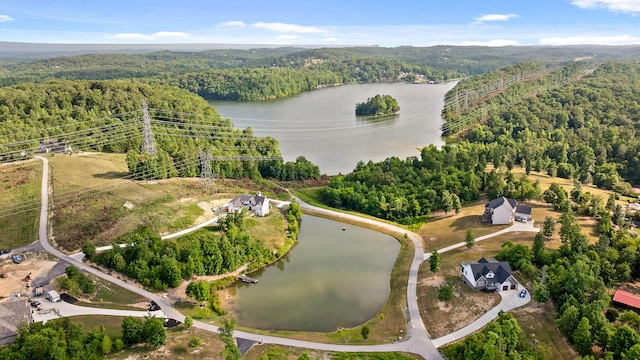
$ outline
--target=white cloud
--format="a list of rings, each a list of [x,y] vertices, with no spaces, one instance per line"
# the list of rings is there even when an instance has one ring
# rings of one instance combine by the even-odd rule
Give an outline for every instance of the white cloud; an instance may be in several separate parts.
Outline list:
[[[476,18],[475,20],[478,22],[497,21],[506,21],[512,18],[514,18],[518,16],[519,15],[513,14],[487,14],[489,15],[484,15]]]
[[[571,4],[581,8],[587,9],[591,9],[604,8],[614,12],[630,13],[635,15],[640,13],[640,1],[636,0],[572,0]]]
[[[627,35],[621,35],[617,36],[575,36],[565,37],[543,38],[538,42],[542,45],[623,45],[640,44],[640,37],[638,37]]]
[[[0,23],[4,22],[8,22],[16,20],[7,15],[4,15],[0,14]]]
[[[511,46],[515,46],[519,45],[519,42],[515,40],[497,39],[492,39],[494,40],[486,41],[468,41],[462,42],[458,45],[465,46],[488,46],[492,47]]]
[[[241,28],[246,27],[247,24],[242,21],[226,21],[228,22],[223,22],[216,25],[216,27],[234,27]]]
[[[262,29],[278,32],[295,33],[301,33],[305,34],[312,33],[322,33],[326,32],[325,30],[315,27],[281,23],[277,22],[273,23],[258,22],[251,25],[252,27]]]
[[[321,40],[324,40],[322,41],[329,42],[338,42],[339,40],[338,38],[334,37],[327,37]]]
[[[187,33],[181,32],[157,32],[153,34],[131,33],[120,33],[106,36],[109,38],[123,40],[152,40],[175,39],[186,39],[191,37],[191,35]]]
[[[287,40],[293,40],[298,38],[299,36],[297,35],[284,34],[277,36],[278,39]]]

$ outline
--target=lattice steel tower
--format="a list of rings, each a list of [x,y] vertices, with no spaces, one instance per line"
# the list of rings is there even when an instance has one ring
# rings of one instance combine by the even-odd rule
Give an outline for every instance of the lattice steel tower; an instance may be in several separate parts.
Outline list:
[[[211,162],[213,157],[208,153],[201,151],[199,154],[201,166],[201,182],[203,187],[207,189],[210,187],[208,186],[215,184],[214,178],[211,167]]]
[[[142,148],[141,150],[143,154],[146,153],[152,155],[157,155],[157,149],[156,145],[151,128],[150,117],[148,107],[146,101],[142,98],[141,101],[143,112],[143,131]]]

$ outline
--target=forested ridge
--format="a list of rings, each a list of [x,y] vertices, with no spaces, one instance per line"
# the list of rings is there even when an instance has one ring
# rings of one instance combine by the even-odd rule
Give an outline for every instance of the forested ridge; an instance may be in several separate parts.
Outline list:
[[[302,157],[295,162],[283,163],[277,140],[270,137],[255,137],[250,128],[242,130],[234,128],[229,120],[222,119],[204,99],[185,90],[166,85],[152,85],[130,80],[80,81],[61,80],[35,84],[27,83],[0,88],[0,153],[5,161],[18,159],[25,155],[20,151],[34,152],[42,140],[67,141],[74,150],[85,150],[126,153],[129,167],[135,178],[164,178],[174,176],[194,177],[201,174],[199,152],[205,152],[212,156],[211,168],[213,173],[229,178],[250,177],[255,179],[262,177],[260,170],[264,170],[265,176],[286,180],[294,180],[320,177],[319,169]],[[146,156],[141,155],[142,135],[142,124],[141,99],[147,99],[154,122],[153,129],[159,154]],[[225,159],[231,156],[241,156],[247,158],[245,164],[233,159]]]
[[[565,62],[578,57],[594,57],[600,61],[638,57],[640,53],[639,47],[624,47],[616,48],[592,46],[588,47],[507,47],[498,48],[453,46],[407,47],[394,48],[368,47],[310,49],[289,48],[236,50],[213,50],[197,52],[162,51],[144,54],[94,54],[58,57],[32,61],[11,62],[0,65],[0,85],[4,86],[26,82],[39,82],[55,79],[84,80],[99,80],[137,78],[156,84],[179,84],[210,99],[257,100],[286,96],[315,88],[319,85],[330,83],[413,80],[418,73],[430,80],[440,81],[484,73],[522,62],[555,63]],[[270,76],[250,76],[246,69],[267,69],[271,68],[290,69]],[[259,90],[239,84],[248,78]],[[306,85],[300,86],[299,76],[305,77]],[[226,79],[225,83],[215,83],[222,75]],[[292,71],[303,69],[311,70],[307,72]],[[227,69],[221,73],[212,71]]]

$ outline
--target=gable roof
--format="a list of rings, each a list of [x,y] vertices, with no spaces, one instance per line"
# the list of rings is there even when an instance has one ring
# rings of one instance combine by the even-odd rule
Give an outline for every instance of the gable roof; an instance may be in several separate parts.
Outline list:
[[[612,301],[631,307],[640,309],[640,298],[631,293],[621,290],[616,290],[613,297]]]
[[[491,272],[495,275],[495,280],[500,283],[502,283],[509,278],[512,274],[509,263],[505,261],[489,260],[483,257],[478,261],[474,263],[469,263],[471,270],[475,280],[477,280],[485,276]]]
[[[519,213],[529,215],[531,215],[532,209],[531,207],[523,205],[518,205],[516,208],[516,212]]]
[[[517,200],[510,198],[500,197],[490,201],[490,202],[485,205],[485,207],[493,209],[495,209],[501,206],[506,203],[513,209],[517,206]]]

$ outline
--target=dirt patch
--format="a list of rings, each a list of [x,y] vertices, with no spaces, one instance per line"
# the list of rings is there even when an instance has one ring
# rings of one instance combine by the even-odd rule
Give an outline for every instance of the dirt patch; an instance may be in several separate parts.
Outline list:
[[[9,259],[0,262],[0,273],[6,274],[6,278],[0,279],[0,296],[6,297],[19,294],[23,296],[30,294],[31,292],[27,285],[31,285],[31,281],[24,281],[25,277],[29,274],[31,279],[41,276],[45,276],[53,267],[58,262],[50,260],[44,256],[34,253],[21,254],[27,259],[19,264],[15,264]]]
[[[200,201],[196,204],[204,211],[203,214],[196,219],[195,222],[197,224],[204,222],[214,217],[214,210],[229,202],[231,198],[227,199],[216,199],[208,201]]]

